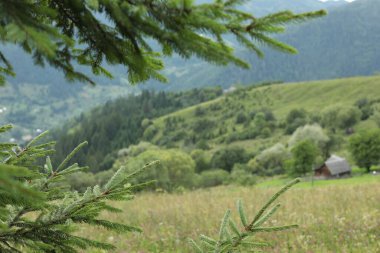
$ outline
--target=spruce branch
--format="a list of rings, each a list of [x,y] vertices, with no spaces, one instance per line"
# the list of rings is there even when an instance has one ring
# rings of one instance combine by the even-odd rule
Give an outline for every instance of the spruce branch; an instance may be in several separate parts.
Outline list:
[[[53,143],[37,144],[47,133],[35,137],[25,148],[0,143],[0,151],[9,154],[5,160],[0,162],[0,252],[23,252],[27,250],[38,252],[77,252],[91,248],[97,248],[105,250],[115,249],[114,245],[74,235],[76,224],[87,224],[92,226],[101,227],[120,233],[141,232],[139,228],[125,224],[99,219],[100,214],[105,211],[120,212],[118,208],[112,206],[113,201],[125,201],[133,199],[136,187],[143,187],[143,185],[129,185],[129,180],[142,171],[157,163],[148,164],[141,169],[129,175],[121,168],[111,179],[107,187],[94,186],[89,188],[83,193],[72,191],[65,185],[65,176],[87,169],[87,167],[81,167],[77,163],[67,166],[68,162],[86,143],[82,143],[69,154],[55,170],[48,154],[53,151],[51,147]],[[0,133],[8,130],[12,127],[8,125],[0,128]],[[44,157],[46,161],[42,167],[39,158]]]
[[[62,169],[63,169],[76,153],[81,149],[89,143],[86,141],[81,143],[80,143],[61,163],[57,168],[55,172],[56,173]]]
[[[296,224],[271,227],[262,227],[263,224],[270,219],[279,208],[281,204],[277,204],[271,207],[274,202],[283,194],[293,186],[301,181],[298,178],[291,181],[274,194],[258,212],[250,223],[247,222],[247,219],[241,199],[237,201],[237,207],[243,229],[240,229],[230,217],[230,210],[227,210],[222,220],[219,232],[219,236],[217,240],[207,236],[203,235],[200,236],[201,244],[199,245],[193,240],[190,239],[189,242],[195,252],[200,253],[212,252],[217,253],[225,253],[240,252],[241,248],[248,250],[253,250],[257,248],[266,247],[270,246],[270,244],[266,242],[247,241],[247,239],[254,237],[258,233],[269,233],[287,230],[297,228]]]

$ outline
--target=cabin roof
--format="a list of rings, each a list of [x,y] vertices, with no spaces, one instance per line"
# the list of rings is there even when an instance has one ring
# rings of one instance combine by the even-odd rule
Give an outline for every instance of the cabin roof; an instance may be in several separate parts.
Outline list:
[[[346,172],[350,172],[351,170],[351,168],[349,164],[346,159],[343,158],[335,155],[333,155],[323,164],[328,168],[332,176],[337,175]]]

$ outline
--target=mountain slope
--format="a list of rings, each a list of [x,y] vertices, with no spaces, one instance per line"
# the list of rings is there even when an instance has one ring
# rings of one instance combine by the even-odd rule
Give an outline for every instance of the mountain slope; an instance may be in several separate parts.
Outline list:
[[[332,8],[328,16],[293,28],[285,34],[278,38],[296,47],[299,51],[299,55],[288,55],[270,50],[265,50],[266,56],[262,60],[251,54],[241,50],[237,53],[251,63],[252,68],[248,70],[243,70],[232,66],[221,68],[200,62],[190,65],[184,62],[171,69],[171,85],[168,89],[176,88],[174,84],[178,83],[180,88],[199,87],[207,85],[220,85],[227,87],[235,83],[248,83],[272,80],[294,81],[327,79],[363,75],[370,75],[380,70],[380,50],[378,50],[378,41],[380,41],[380,1],[374,0],[362,0]]]
[[[286,118],[290,111],[297,109],[305,110],[306,117],[296,125],[294,129],[309,123],[317,123],[322,124],[321,118],[323,110],[328,107],[340,105],[345,109],[352,108],[357,108],[356,103],[359,99],[365,99],[372,102],[378,106],[380,99],[380,85],[380,76],[372,76],[333,80],[271,85],[259,87],[252,86],[238,89],[221,96],[212,91],[198,90],[173,96],[180,102],[179,106],[172,107],[169,112],[162,103],[154,103],[152,108],[159,113],[152,114],[132,113],[144,110],[147,104],[142,96],[134,98],[130,101],[122,100],[108,103],[106,107],[101,107],[85,117],[78,118],[75,123],[59,132],[58,153],[61,158],[83,140],[88,140],[90,144],[76,159],[85,164],[90,164],[93,171],[97,171],[106,168],[114,158],[118,150],[141,141],[146,141],[162,147],[183,149],[190,153],[194,149],[205,149],[210,155],[222,147],[231,145],[245,148],[254,154],[279,142],[287,143],[288,135]],[[365,119],[354,126],[354,130],[370,127],[376,127],[374,119]],[[182,98],[183,94],[188,94],[187,98],[194,102],[185,107]],[[342,129],[335,134],[341,135],[342,140],[348,140],[343,128]],[[217,97],[211,100],[205,98]],[[174,95],[169,93],[168,98]],[[208,101],[202,103],[198,101]]]
[[[370,101],[376,101],[380,99],[380,84],[380,76],[373,76],[369,77],[360,77],[322,81],[305,82],[273,85],[258,87],[252,86],[238,90],[221,98],[181,110],[154,120],[153,125],[156,130],[156,135],[147,141],[157,144],[184,147],[191,147],[199,141],[205,138],[210,147],[216,147],[224,143],[232,143],[241,140],[247,140],[251,147],[258,148],[266,143],[265,146],[284,138],[284,131],[279,132],[274,127],[269,134],[269,139],[260,137],[261,134],[236,138],[240,135],[247,134],[256,127],[254,120],[255,115],[260,112],[273,114],[270,118],[275,119],[278,125],[282,124],[289,112],[294,109],[301,109],[306,110],[308,114],[314,118],[313,122],[319,122],[321,113],[325,108],[335,105],[346,107],[354,106],[359,99],[366,99]],[[243,114],[247,119],[243,124],[238,122],[238,114]],[[178,124],[168,127],[168,122],[178,122]],[[272,125],[264,125],[260,128],[272,128]],[[367,122],[362,124],[371,126],[373,122]],[[252,141],[258,145],[251,145]],[[196,127],[203,124],[203,127]]]

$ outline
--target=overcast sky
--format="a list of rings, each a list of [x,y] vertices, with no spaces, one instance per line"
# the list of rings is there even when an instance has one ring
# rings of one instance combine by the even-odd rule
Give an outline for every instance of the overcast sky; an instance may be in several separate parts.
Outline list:
[[[318,0],[322,2],[331,1],[341,1],[352,2],[356,0],[354,0]]]

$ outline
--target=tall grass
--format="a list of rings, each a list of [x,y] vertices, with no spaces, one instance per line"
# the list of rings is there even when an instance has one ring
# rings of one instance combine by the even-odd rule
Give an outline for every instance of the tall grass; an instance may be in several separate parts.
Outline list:
[[[272,226],[297,223],[301,227],[295,230],[261,235],[256,239],[272,242],[272,246],[264,251],[269,252],[380,252],[380,177],[372,177],[377,179],[366,182],[351,184],[325,185],[313,187],[300,187],[292,189],[281,198],[282,207],[272,221],[267,224]],[[235,209],[235,203],[237,199],[242,199],[245,203],[247,214],[253,215],[268,198],[276,191],[279,187],[230,187],[220,187],[207,190],[200,190],[179,195],[169,194],[145,193],[137,196],[135,200],[122,206],[124,213],[112,215],[111,219],[121,220],[141,226],[144,232],[140,234],[120,235],[110,235],[101,230],[96,231],[86,227],[81,231],[89,236],[112,241],[118,248],[118,252],[179,252],[183,253],[192,252],[187,242],[187,238],[197,238],[199,234],[217,235],[220,221],[226,208]],[[235,220],[237,213],[233,213]]]

